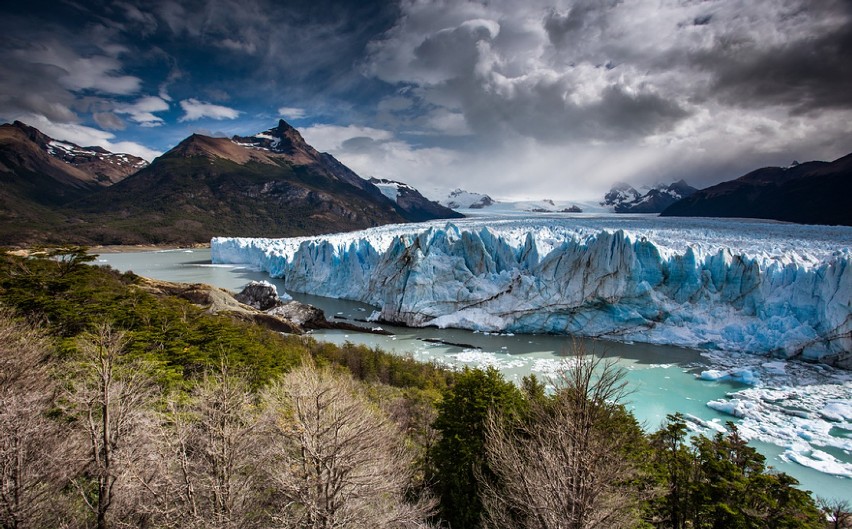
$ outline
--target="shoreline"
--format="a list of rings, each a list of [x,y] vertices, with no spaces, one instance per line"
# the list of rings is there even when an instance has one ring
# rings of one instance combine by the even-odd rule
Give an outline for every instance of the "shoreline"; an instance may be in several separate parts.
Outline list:
[[[176,244],[148,244],[126,245],[101,245],[88,247],[88,253],[93,254],[111,254],[118,253],[143,252],[169,250],[192,249],[202,249],[210,247],[210,242],[204,243],[195,243],[182,245]]]

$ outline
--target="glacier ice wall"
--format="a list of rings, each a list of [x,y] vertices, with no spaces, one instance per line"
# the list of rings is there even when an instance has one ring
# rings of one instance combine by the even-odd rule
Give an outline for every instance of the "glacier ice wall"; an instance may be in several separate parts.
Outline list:
[[[750,237],[746,226],[697,221],[696,225],[666,227],[664,220],[648,219],[637,223],[596,221],[500,222],[471,221],[432,226],[401,225],[323,237],[292,239],[214,238],[210,246],[214,263],[249,263],[283,279],[287,290],[361,301],[380,307],[379,319],[414,326],[432,326],[521,333],[564,333],[605,338],[811,358],[847,355],[852,349],[852,253],[842,245],[852,239],[852,232],[804,228],[804,238],[788,235],[790,228],[756,224]]]

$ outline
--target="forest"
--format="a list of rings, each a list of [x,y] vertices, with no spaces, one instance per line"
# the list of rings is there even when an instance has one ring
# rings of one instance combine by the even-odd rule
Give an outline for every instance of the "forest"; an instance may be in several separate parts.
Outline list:
[[[852,505],[844,498],[814,498],[791,477],[773,470],[729,422],[726,432],[710,437],[691,433],[683,416],[673,415],[657,430],[648,433],[624,407],[630,390],[617,364],[568,342],[565,368],[553,381],[527,377],[519,386],[507,381],[495,369],[458,371],[360,346],[323,344],[307,336],[287,335],[211,313],[182,299],[151,295],[135,275],[95,266],[84,248],[69,248],[25,256],[0,253],[0,528],[362,528],[661,528],[852,528]]]

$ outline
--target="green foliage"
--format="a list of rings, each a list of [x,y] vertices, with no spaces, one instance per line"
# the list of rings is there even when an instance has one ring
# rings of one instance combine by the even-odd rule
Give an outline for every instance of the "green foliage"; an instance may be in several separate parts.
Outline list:
[[[155,361],[164,366],[161,379],[175,382],[192,377],[216,365],[224,354],[236,365],[249,368],[253,385],[258,385],[296,365],[308,350],[299,338],[282,336],[259,327],[208,314],[184,300],[168,297],[156,297],[138,286],[136,276],[85,265],[86,259],[77,254],[60,260],[47,257],[25,258],[3,256],[0,265],[0,301],[31,317],[43,319],[51,331],[62,339],[64,354],[73,354],[75,346],[74,338],[104,322],[108,322],[128,333],[127,351],[131,356]]]
[[[320,362],[328,362],[346,367],[355,377],[366,382],[383,384],[403,388],[415,388],[423,390],[442,390],[451,385],[454,377],[453,372],[432,363],[421,363],[409,357],[393,355],[376,348],[371,348],[361,345],[356,345],[348,342],[341,346],[326,343],[313,342],[309,345],[313,354]]]
[[[688,444],[686,422],[681,414],[670,415],[663,428],[651,436],[657,466],[667,493],[652,506],[652,517],[659,527],[678,529],[687,527],[717,529],[819,528],[824,526],[824,521],[810,494],[795,487],[799,483],[790,476],[766,468],[764,457],[746,443],[733,423],[727,423],[728,433],[717,433],[712,439],[701,435],[697,436]]]
[[[506,420],[519,417],[525,407],[523,395],[515,385],[505,380],[496,368],[490,367],[486,370],[466,369],[458,375],[453,386],[443,392],[443,398],[438,405],[438,415],[434,425],[442,435],[432,452],[443,519],[450,523],[452,527],[474,528],[479,526],[482,510],[477,473],[488,473],[483,467],[486,423],[490,409],[499,414]]]
[[[138,277],[130,273],[122,274],[108,268],[87,266],[92,259],[82,247],[66,247],[55,250],[39,252],[29,259],[0,253],[0,302],[31,318],[44,320],[52,334],[60,338],[64,355],[74,354],[76,337],[105,322],[125,331],[128,337],[127,352],[133,357],[154,361],[163,366],[161,380],[176,383],[198,376],[206,370],[218,368],[222,357],[227,357],[233,368],[249,373],[250,383],[256,387],[301,363],[303,357],[314,357],[318,363],[344,366],[361,380],[403,388],[440,391],[452,383],[454,373],[433,364],[422,363],[375,349],[349,344],[340,347],[297,336],[284,336],[256,325],[210,314],[182,299],[165,296],[155,296],[142,288]]]

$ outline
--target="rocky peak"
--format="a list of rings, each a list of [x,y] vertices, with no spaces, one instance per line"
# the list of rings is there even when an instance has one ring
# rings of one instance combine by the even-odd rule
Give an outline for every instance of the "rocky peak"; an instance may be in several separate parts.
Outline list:
[[[628,184],[622,183],[615,184],[609,192],[604,196],[604,200],[601,205],[612,207],[616,213],[658,213],[676,201],[697,192],[682,179],[671,184],[660,183],[653,186],[644,195]]]
[[[20,130],[27,138],[43,147],[49,143],[52,139],[37,129],[26,124],[16,120],[12,125],[2,125],[5,127],[14,127]]]
[[[231,140],[238,145],[245,147],[267,151],[288,156],[295,162],[304,164],[319,161],[320,153],[308,144],[297,130],[282,119],[277,126],[249,137],[235,136]]]
[[[639,199],[641,195],[637,190],[627,183],[619,182],[613,185],[609,192],[604,195],[604,199],[600,204],[604,206],[608,206],[617,207],[622,204],[632,202]]]

